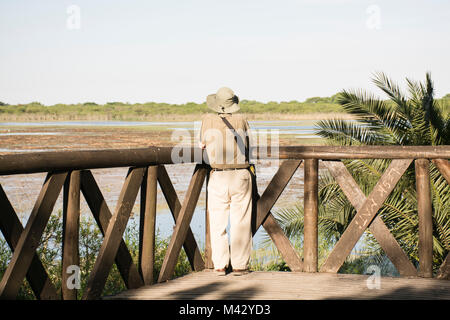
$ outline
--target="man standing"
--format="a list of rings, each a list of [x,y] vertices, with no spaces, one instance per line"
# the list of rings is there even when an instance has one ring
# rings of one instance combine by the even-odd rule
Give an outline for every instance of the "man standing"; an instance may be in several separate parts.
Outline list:
[[[231,89],[224,87],[218,90],[216,94],[207,95],[207,106],[216,113],[212,114],[205,114],[202,119],[202,125],[200,135],[200,147],[205,148],[209,163],[212,169],[210,175],[208,186],[208,202],[211,239],[212,259],[216,272],[224,276],[230,261],[234,276],[247,273],[252,246],[251,216],[252,210],[252,179],[249,170],[249,124],[243,115],[234,113],[240,109],[238,98]],[[226,229],[228,225],[228,219],[230,219],[230,245]]]

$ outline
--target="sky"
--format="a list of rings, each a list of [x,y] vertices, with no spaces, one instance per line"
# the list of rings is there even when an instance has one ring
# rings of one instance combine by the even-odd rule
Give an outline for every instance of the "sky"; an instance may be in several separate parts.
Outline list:
[[[0,101],[13,104],[37,101],[44,104],[92,102],[101,103],[116,101],[138,103],[153,101],[171,103],[204,102],[207,95],[224,86],[231,87],[241,99],[262,101],[302,101],[313,96],[330,96],[343,89],[364,89],[383,96],[371,81],[375,72],[384,72],[403,87],[405,78],[423,81],[427,71],[431,72],[438,98],[450,92],[450,0],[409,1],[321,0],[276,0],[229,0],[225,1],[205,0],[122,0],[0,0]]]

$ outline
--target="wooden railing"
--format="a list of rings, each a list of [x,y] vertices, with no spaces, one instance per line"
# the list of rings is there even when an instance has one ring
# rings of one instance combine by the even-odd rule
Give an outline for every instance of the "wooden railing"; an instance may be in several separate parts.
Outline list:
[[[158,182],[175,222],[174,228],[157,282],[162,282],[171,278],[182,246],[193,270],[199,271],[205,268],[212,268],[208,221],[208,209],[206,209],[206,244],[203,258],[189,225],[204,183],[211,167],[201,163],[196,164],[185,198],[180,201],[164,165],[174,163],[174,151],[183,156],[184,162],[195,162],[197,154],[202,155],[202,150],[195,148],[180,149],[151,147],[139,149],[50,152],[0,155],[0,175],[48,172],[43,185],[25,228],[21,223],[6,194],[0,184],[0,228],[5,239],[13,252],[12,258],[0,282],[0,298],[5,299],[15,299],[25,276],[38,299],[54,299],[59,296],[36,252],[40,240],[59,194],[63,189],[63,244],[62,262],[63,270],[79,263],[78,242],[80,207],[80,194],[82,193],[104,237],[102,244],[83,295],[83,299],[95,299],[100,297],[112,266],[116,264],[127,288],[136,288],[154,283],[153,274],[157,184]],[[429,162],[433,162],[450,184],[450,146],[420,146],[414,147],[380,146],[350,147],[306,146],[280,147],[276,153],[262,154],[257,147],[252,150],[254,157],[259,159],[276,158],[282,160],[276,173],[262,194],[255,196],[255,207],[252,225],[253,234],[262,226],[267,232],[292,271],[318,272],[318,198],[319,160],[329,171],[357,211],[355,216],[321,267],[320,272],[337,272],[363,233],[368,228],[402,276],[413,276],[432,277],[433,232],[429,169]],[[377,213],[406,170],[414,162],[415,168],[419,222],[419,273]],[[303,258],[299,255],[271,213],[272,208],[302,162],[304,170],[304,243]],[[370,194],[366,198],[340,159],[392,159],[390,164]],[[129,167],[115,210],[111,212],[90,169],[113,167]],[[140,249],[138,266],[134,262],[122,237],[140,189]],[[450,271],[450,259],[448,255],[439,271],[439,277],[448,278]],[[77,291],[62,285],[62,299],[76,299]],[[62,271],[62,283],[66,284],[68,274]]]

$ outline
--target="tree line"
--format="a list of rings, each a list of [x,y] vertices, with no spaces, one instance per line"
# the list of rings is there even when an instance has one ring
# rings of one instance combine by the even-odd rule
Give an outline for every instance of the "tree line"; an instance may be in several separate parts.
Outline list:
[[[39,102],[33,102],[25,104],[19,104],[11,105],[0,101],[0,115],[18,115],[25,114],[54,115],[55,117],[72,115],[76,116],[99,115],[105,115],[111,120],[120,120],[133,118],[137,120],[149,116],[157,114],[178,114],[183,115],[204,113],[209,111],[205,103],[188,102],[184,104],[175,104],[151,102],[142,103],[114,102],[108,102],[104,104],[98,104],[94,102],[88,102],[73,104],[65,104],[45,105]],[[345,113],[345,110],[339,102],[339,98],[342,93],[338,93],[329,97],[311,97],[302,102],[294,100],[277,102],[273,101],[265,102],[261,102],[253,100],[242,100],[240,103],[242,113],[282,113],[291,114],[330,113]],[[435,99],[441,102],[444,114],[450,113],[450,93],[439,99]]]

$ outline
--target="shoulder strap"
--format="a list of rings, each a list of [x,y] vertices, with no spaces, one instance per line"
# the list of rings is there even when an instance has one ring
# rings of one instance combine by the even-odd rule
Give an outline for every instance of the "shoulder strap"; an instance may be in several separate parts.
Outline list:
[[[249,150],[248,148],[242,139],[243,138],[239,135],[237,133],[235,129],[228,120],[224,117],[219,116],[228,128],[230,129],[234,136],[234,138],[240,149],[244,154],[246,158],[246,161],[249,161]],[[245,148],[243,151],[242,148]]]

